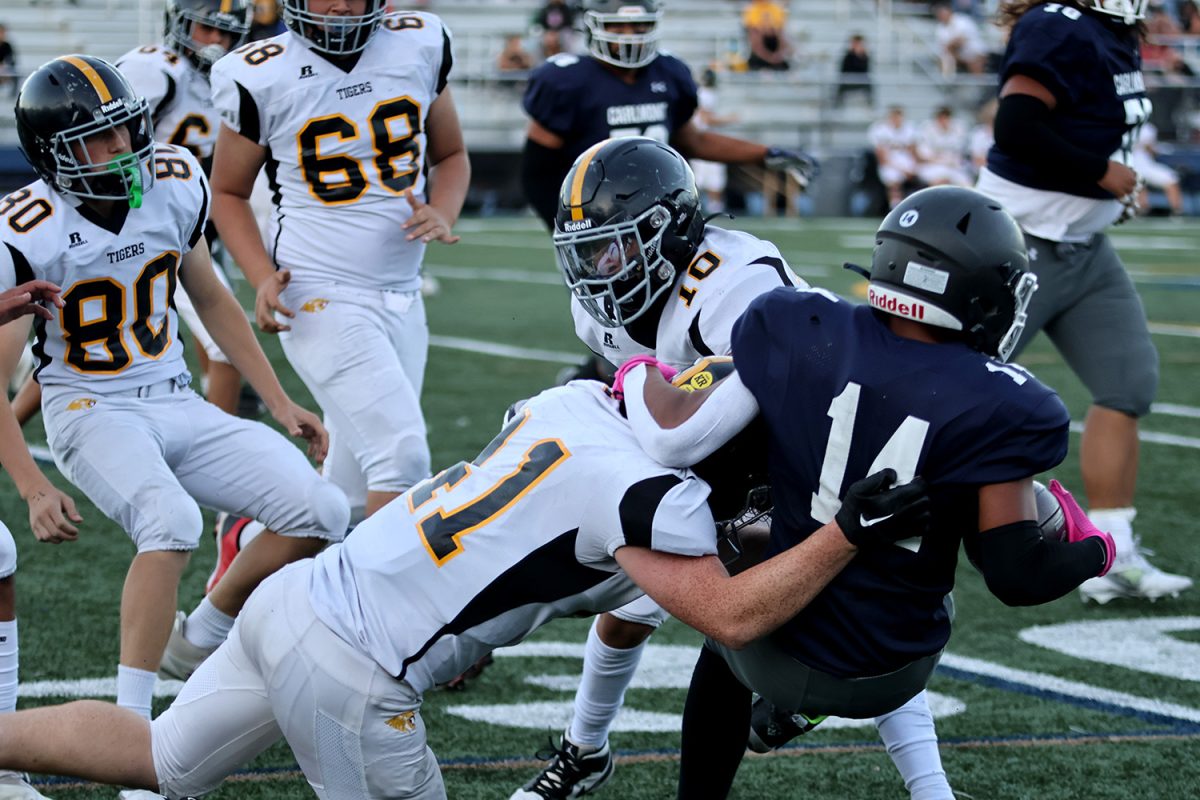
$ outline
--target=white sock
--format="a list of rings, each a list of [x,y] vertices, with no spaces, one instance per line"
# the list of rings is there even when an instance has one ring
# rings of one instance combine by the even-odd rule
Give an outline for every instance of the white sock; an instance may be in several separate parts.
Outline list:
[[[155,673],[118,664],[117,697],[117,705],[132,710],[149,721],[151,717],[151,706],[156,677]]]
[[[12,712],[16,710],[16,706],[18,679],[18,640],[17,621],[13,619],[8,621],[0,621],[0,713]]]
[[[607,741],[609,729],[623,703],[625,691],[631,682],[645,647],[645,642],[631,649],[612,648],[602,642],[597,631],[599,617],[596,617],[586,642],[583,675],[575,697],[573,717],[568,729],[568,738],[577,745],[599,748]]]
[[[1119,508],[1092,509],[1088,512],[1088,516],[1092,523],[1102,530],[1106,531],[1112,535],[1116,548],[1116,553],[1118,558],[1134,554],[1132,523],[1136,515],[1136,509],[1132,507]]]
[[[239,534],[238,549],[242,549],[267,528],[264,524],[256,520],[252,520],[245,525]]]
[[[200,648],[214,650],[224,641],[233,625],[234,617],[228,615],[215,608],[206,596],[188,616],[184,626],[184,636],[187,641]]]
[[[876,726],[889,755],[899,772],[913,800],[955,800],[949,785],[940,759],[933,719],[928,706],[926,692],[922,691],[899,708],[875,719]]]

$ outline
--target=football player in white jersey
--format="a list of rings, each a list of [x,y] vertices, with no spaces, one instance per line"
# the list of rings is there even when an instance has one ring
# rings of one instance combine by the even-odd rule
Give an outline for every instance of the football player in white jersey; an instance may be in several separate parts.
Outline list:
[[[189,148],[199,159],[206,172],[210,166],[219,123],[213,104],[209,76],[212,64],[229,51],[243,45],[249,31],[252,7],[246,0],[168,0],[164,16],[164,34],[162,43],[137,48],[123,55],[115,64],[138,94],[146,99],[151,108],[155,140]],[[228,413],[236,413],[242,379],[200,321],[186,293],[180,290],[176,295],[176,309],[197,342],[197,354],[204,372],[205,398]],[[221,282],[229,284],[218,266],[214,271]]]
[[[420,712],[422,694],[497,647],[515,644],[552,618],[618,607],[645,589],[685,622],[733,647],[741,647],[785,621],[849,562],[857,548],[886,544],[926,525],[928,497],[915,485],[883,490],[896,473],[877,475],[852,487],[837,519],[796,547],[731,579],[718,558],[714,518],[735,519],[745,506],[748,488],[765,480],[765,460],[738,458],[735,450],[761,453],[766,439],[743,441],[690,470],[664,469],[639,449],[615,395],[598,382],[579,381],[544,392],[524,404],[474,462],[458,464],[419,484],[359,525],[347,540],[266,580],[249,599],[226,643],[197,670],[169,709],[152,723],[108,703],[89,701],[10,714],[0,732],[0,765],[152,788],[172,798],[204,795],[240,766],[284,736],[318,798],[445,798],[445,791]],[[863,514],[892,517],[866,528],[858,520]]]
[[[182,147],[154,144],[148,106],[113,66],[91,56],[71,55],[48,62],[28,77],[17,99],[16,120],[22,147],[41,179],[0,200],[0,290],[32,277],[62,285],[63,308],[49,320],[37,319],[38,382],[43,386],[42,410],[48,442],[60,471],[130,535],[137,547],[122,594],[118,703],[148,719],[157,670],[182,678],[223,640],[246,598],[261,579],[289,561],[310,555],[344,535],[350,513],[343,493],[319,477],[299,450],[267,426],[225,414],[190,391],[172,299],[177,282],[185,286],[219,344],[265,399],[281,428],[308,441],[309,453],[320,460],[329,440],[318,418],[292,402],[278,382],[238,304],[214,277],[203,233],[208,203],[207,182],[194,155]],[[176,614],[177,583],[202,530],[199,504],[264,520],[275,533],[257,538],[191,615]]]
[[[247,45],[220,60],[212,70],[214,101],[222,117],[213,170],[213,216],[223,241],[257,292],[256,321],[263,331],[280,333],[284,352],[323,410],[331,436],[331,452],[323,472],[346,492],[356,513],[369,514],[429,474],[429,454],[420,402],[428,340],[421,285],[421,263],[428,241],[457,242],[451,231],[466,193],[470,169],[447,79],[452,63],[449,33],[436,16],[424,13],[385,14],[383,0],[283,0],[286,33]],[[265,246],[248,202],[256,174],[265,165],[274,207]]]
[[[582,153],[564,179],[559,198],[554,237],[558,264],[571,291],[571,306],[578,336],[598,355],[619,366],[635,356],[651,356],[677,370],[703,356],[730,355],[733,324],[755,298],[782,286],[808,287],[790,270],[775,245],[749,234],[705,224],[692,171],[680,153],[651,138],[607,139]],[[607,737],[639,662],[647,639],[668,615],[645,595],[622,608],[597,616],[587,641],[581,682],[576,694],[572,720],[546,767],[512,795],[515,800],[573,797],[597,790],[614,771]],[[896,762],[908,784],[913,772],[942,774],[931,715],[923,693],[892,715],[892,723],[880,728],[892,753],[897,745],[911,751],[920,740],[921,758]]]

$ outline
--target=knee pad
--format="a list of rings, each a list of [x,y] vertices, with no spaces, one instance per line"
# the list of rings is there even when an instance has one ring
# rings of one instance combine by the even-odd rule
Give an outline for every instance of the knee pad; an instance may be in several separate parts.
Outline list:
[[[364,465],[364,470],[368,491],[393,492],[401,492],[430,476],[430,455],[428,445],[422,436],[401,435],[396,438],[394,445],[386,455]]]
[[[1121,412],[1139,418],[1149,413],[1157,392],[1159,373],[1157,351],[1151,348],[1149,353],[1138,359],[1130,359],[1126,369],[1119,372],[1120,382],[1111,386],[1108,392],[1096,397],[1094,402],[1101,407]]]
[[[628,622],[644,625],[656,629],[661,626],[670,615],[648,596],[644,595],[622,607],[610,612],[615,618]]]
[[[350,522],[350,508],[345,495],[341,489],[328,481],[322,479],[314,481],[308,497],[308,502],[314,522],[313,535],[331,542],[340,542],[344,537]]]
[[[15,573],[17,565],[17,552],[15,542],[8,528],[0,521],[0,580],[10,577]]]
[[[146,520],[146,525],[139,525],[133,536],[138,552],[166,550],[179,550],[190,551],[196,549],[203,526],[203,518],[200,508],[192,498],[182,491],[177,492],[161,491],[154,509],[154,518]]]

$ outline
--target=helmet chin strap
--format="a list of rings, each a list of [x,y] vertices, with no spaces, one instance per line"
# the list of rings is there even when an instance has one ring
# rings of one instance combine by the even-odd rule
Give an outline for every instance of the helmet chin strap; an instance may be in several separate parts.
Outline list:
[[[128,185],[127,198],[131,209],[141,208],[144,192],[140,167],[136,156],[132,153],[127,153],[114,160],[110,166],[110,171],[119,174],[124,178]]]

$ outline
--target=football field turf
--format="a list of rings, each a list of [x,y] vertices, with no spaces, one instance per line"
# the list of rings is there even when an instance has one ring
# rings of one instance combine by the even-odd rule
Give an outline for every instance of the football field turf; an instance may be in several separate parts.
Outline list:
[[[1008,610],[986,592],[981,578],[962,558],[956,590],[957,620],[946,658],[930,685],[946,771],[960,796],[976,800],[1200,798],[1200,589],[1152,604],[1115,601],[1103,607],[1083,606],[1076,593],[1046,606]],[[506,405],[552,384],[558,371],[581,356],[547,236],[533,218],[462,220],[459,245],[430,247],[425,263],[442,287],[427,303],[432,339],[424,396],[435,469],[472,456],[495,434]],[[1174,572],[1200,577],[1200,528],[1195,521],[1200,475],[1200,224],[1141,220],[1116,231],[1113,238],[1140,290],[1161,357],[1162,376],[1156,409],[1144,422],[1136,528],[1155,551],[1152,562]],[[37,544],[28,530],[24,504],[6,480],[0,488],[0,513],[19,541],[18,610],[21,626],[21,706],[114,694],[119,595],[133,545],[49,465],[50,479],[76,496],[86,521],[78,542],[56,546]],[[588,620],[559,620],[516,648],[498,652],[495,664],[463,692],[430,692],[424,708],[431,744],[443,764],[449,798],[504,798],[536,769],[532,754],[560,732],[568,717]],[[674,797],[681,708],[700,637],[672,620],[652,640],[611,740],[618,757],[616,773],[599,797],[640,800]],[[745,760],[733,797],[907,798],[870,722],[831,720],[780,754]],[[773,240],[799,275],[847,297],[861,297],[861,280],[840,267],[845,259],[868,265],[874,220],[739,220],[731,223]],[[283,745],[269,751],[210,796],[221,798],[288,798],[312,796]],[[1087,396],[1042,336],[1019,361],[1062,394],[1078,427],[1087,409]],[[189,610],[199,598],[215,552],[207,533],[181,586],[180,606]],[[48,779],[42,790],[56,798],[112,798],[115,790]],[[311,402],[272,338],[261,338],[293,396]],[[1049,475],[1079,491],[1077,434],[1066,461]],[[28,431],[31,441],[45,441],[37,418]],[[179,684],[163,684],[159,710]]]

